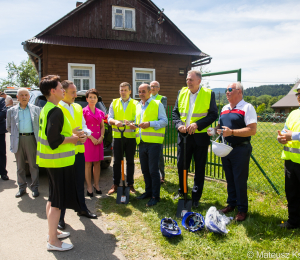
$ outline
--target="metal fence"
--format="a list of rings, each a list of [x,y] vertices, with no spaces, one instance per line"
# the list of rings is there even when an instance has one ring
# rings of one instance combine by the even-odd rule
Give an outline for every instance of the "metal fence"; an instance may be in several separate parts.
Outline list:
[[[251,156],[249,173],[248,186],[261,192],[274,192],[281,196],[285,196],[284,187],[284,161],[280,158],[283,146],[277,141],[277,130],[282,130],[288,114],[272,114],[266,114],[258,115],[258,123],[256,135],[251,138],[251,142],[253,149]],[[166,128],[166,133],[164,143],[164,155],[165,161],[175,166],[177,163],[177,132],[174,125],[171,114],[172,112],[172,106],[169,106],[167,112],[169,120],[168,126]],[[220,179],[225,180],[225,174],[222,165],[221,158],[214,155],[209,146],[206,167],[206,176],[216,179]],[[192,160],[189,172],[194,172],[194,160]],[[216,126],[217,122],[213,122],[212,127]]]

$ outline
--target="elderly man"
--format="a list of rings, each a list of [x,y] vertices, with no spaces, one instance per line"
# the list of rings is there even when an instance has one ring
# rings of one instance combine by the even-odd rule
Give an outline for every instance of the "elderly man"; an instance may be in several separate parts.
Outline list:
[[[39,196],[38,188],[39,184],[39,169],[36,163],[36,156],[39,125],[39,120],[40,108],[34,105],[28,103],[30,96],[29,91],[25,88],[20,88],[17,93],[17,97],[19,104],[9,109],[7,113],[7,131],[11,133],[11,142],[10,149],[15,155],[17,166],[17,179],[19,190],[15,196],[16,198],[23,196],[26,192],[27,187],[25,165],[26,159],[28,162],[32,182],[30,186],[33,198]]]
[[[6,154],[6,144],[5,140],[6,126],[6,117],[7,109],[5,105],[5,99],[2,97],[0,97],[0,171],[1,179],[4,180],[9,180],[9,178],[7,175],[6,165],[7,161]]]
[[[136,127],[134,123],[127,122],[131,129],[136,129],[136,141],[139,146],[139,152],[141,168],[145,181],[145,193],[136,198],[141,199],[151,198],[146,205],[148,207],[156,205],[160,198],[160,176],[158,167],[159,157],[165,134],[165,127],[168,122],[164,107],[160,101],[154,100],[150,97],[151,89],[148,84],[143,84],[139,86],[139,96],[141,100],[136,107],[136,123],[139,128]]]
[[[68,119],[71,124],[72,129],[79,128],[82,132],[83,130],[81,142],[77,142],[75,149],[75,179],[78,199],[81,209],[82,210],[76,214],[79,216],[84,216],[88,218],[97,218],[97,215],[90,212],[87,207],[85,201],[84,191],[85,169],[85,161],[84,152],[85,150],[84,143],[87,137],[91,135],[91,131],[87,128],[85,120],[83,116],[82,107],[78,104],[74,103],[75,99],[77,96],[77,91],[76,87],[73,82],[68,80],[63,80],[61,84],[65,91],[64,98],[60,101],[58,105],[61,109],[63,113]],[[61,209],[61,214],[59,222],[58,227],[61,230],[65,229],[65,223],[64,218],[66,210],[65,208]]]
[[[157,81],[153,81],[150,83],[151,91],[151,97],[155,100],[159,100],[163,105],[165,109],[166,112],[167,108],[167,97],[159,95],[160,87],[160,83]],[[165,177],[164,164],[163,149],[163,145],[162,148],[160,155],[159,164],[159,168],[161,176],[161,183],[164,183]]]
[[[228,199],[227,200],[228,206],[221,210],[224,214],[233,211],[237,205],[238,212],[235,218],[236,221],[243,221],[246,219],[248,208],[247,187],[247,183],[249,172],[249,163],[252,147],[250,143],[251,137],[256,134],[257,122],[257,116],[253,106],[243,100],[243,88],[242,83],[238,82],[236,83],[229,84],[226,91],[226,96],[229,103],[223,107],[220,115],[219,122],[216,128],[208,130],[208,135],[212,135],[216,130],[218,134],[222,133],[226,141],[233,149],[228,155],[222,158],[223,169],[224,169],[227,182]]]
[[[13,100],[11,96],[6,94],[5,92],[1,92],[0,95],[2,97],[5,99],[5,103],[6,107],[10,108],[11,107],[13,106]]]
[[[130,188],[130,192],[134,194],[136,193],[134,186],[134,170],[135,166],[134,161],[134,157],[136,148],[135,131],[131,129],[127,125],[123,136],[123,140],[121,140],[121,134],[117,127],[121,127],[123,130],[123,124],[126,120],[132,122],[135,120],[136,110],[136,106],[138,102],[130,97],[131,93],[131,87],[129,83],[123,81],[119,87],[120,98],[114,99],[110,106],[109,110],[108,121],[111,126],[112,124],[114,142],[113,143],[114,154],[113,175],[113,184],[111,188],[108,192],[108,195],[110,195],[117,191],[120,182],[121,176],[121,163],[123,156],[121,149],[122,143],[123,141],[123,152],[126,156],[127,172],[127,184]]]
[[[285,222],[279,225],[282,228],[291,229],[300,228],[300,189],[299,191],[300,183],[300,120],[299,122],[300,114],[300,108],[291,112],[286,121],[284,128],[281,133],[279,130],[278,133],[277,140],[284,145],[281,158],[285,160],[285,188],[286,196],[288,204],[288,220]],[[300,85],[296,90],[296,94],[297,100],[300,106]]]
[[[207,88],[200,86],[202,76],[200,71],[192,70],[187,73],[187,87],[183,87],[179,92],[172,114],[174,123],[178,133],[178,138],[177,163],[179,179],[179,187],[178,194],[173,198],[176,199],[183,195],[183,174],[184,160],[186,160],[187,169],[188,169],[193,155],[194,156],[195,164],[195,168],[194,185],[192,191],[192,203],[193,207],[198,207],[200,198],[201,198],[204,184],[205,173],[205,169],[208,147],[210,143],[210,139],[206,132],[209,126],[217,119],[218,115],[214,92]],[[184,144],[182,135],[187,134],[186,153],[187,158],[184,158]]]

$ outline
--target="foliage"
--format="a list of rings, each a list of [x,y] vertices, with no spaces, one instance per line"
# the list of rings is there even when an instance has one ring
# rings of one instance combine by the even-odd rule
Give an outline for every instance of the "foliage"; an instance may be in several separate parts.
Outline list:
[[[9,62],[6,68],[8,74],[7,78],[1,79],[0,80],[0,87],[3,88],[12,86],[29,88],[33,86],[33,85],[38,86],[39,82],[38,75],[30,59],[28,57],[27,61],[22,61],[19,66],[17,65],[13,62]]]
[[[264,85],[257,87],[253,87],[245,89],[244,94],[246,96],[254,96],[258,97],[262,95],[266,95],[275,96],[283,95],[285,96],[291,89],[292,86],[293,88],[293,84],[281,84],[277,85]]]

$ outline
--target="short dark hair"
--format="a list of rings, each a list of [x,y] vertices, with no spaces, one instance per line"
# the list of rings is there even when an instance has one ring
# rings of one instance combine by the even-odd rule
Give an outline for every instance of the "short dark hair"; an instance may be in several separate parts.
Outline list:
[[[62,85],[65,90],[67,90],[69,86],[69,85],[74,84],[72,81],[68,80],[65,80],[61,82]]]
[[[60,81],[60,76],[56,75],[47,75],[41,79],[41,81],[39,85],[40,90],[42,93],[46,98],[50,96],[51,89],[55,89]]]
[[[89,96],[89,94],[94,94],[98,97],[99,97],[99,93],[98,92],[96,89],[89,89],[86,93],[86,98],[90,97]]]
[[[131,91],[131,86],[128,82],[124,82],[122,83],[121,83],[119,87],[122,88],[120,87],[124,87],[128,86],[129,91]]]

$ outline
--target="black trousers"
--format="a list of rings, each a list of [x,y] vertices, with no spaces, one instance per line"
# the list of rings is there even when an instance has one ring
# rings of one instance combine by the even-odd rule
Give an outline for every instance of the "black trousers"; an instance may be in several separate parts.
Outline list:
[[[84,191],[85,171],[85,160],[84,153],[77,153],[79,154],[75,155],[75,164],[74,162],[75,170],[75,178],[77,194],[80,207],[82,211],[86,211],[87,209],[87,207],[85,201]],[[65,209],[61,209],[61,213],[60,220],[64,220],[65,213],[66,209],[64,208]]]
[[[6,147],[5,136],[5,132],[4,134],[0,134],[0,175],[2,176],[7,175],[6,165],[7,161],[6,154]]]
[[[192,192],[192,200],[199,201],[202,195],[204,183],[205,173],[205,167],[207,158],[208,146],[200,146],[196,144],[192,135],[187,136],[186,150],[187,148],[186,155],[186,166],[188,170],[191,162],[192,156],[194,156],[195,165],[195,169],[194,184]],[[178,161],[177,164],[179,180],[179,192],[182,193],[184,192],[183,185],[183,180],[184,158],[184,141],[182,140],[178,145],[177,157]]]
[[[136,139],[134,138],[129,138],[123,137],[123,151],[125,155],[126,159],[126,164],[127,164],[126,168],[127,184],[128,186],[134,184],[134,168],[135,170],[134,158],[136,147]],[[113,182],[114,184],[119,186],[121,178],[121,162],[123,157],[121,149],[122,142],[121,138],[114,138],[113,148],[114,150],[114,154],[113,175]]]
[[[293,162],[290,160],[286,160],[285,163],[285,189],[288,205],[288,216],[289,214],[288,220],[289,224],[296,226],[300,226],[300,172],[300,164],[298,163]]]

